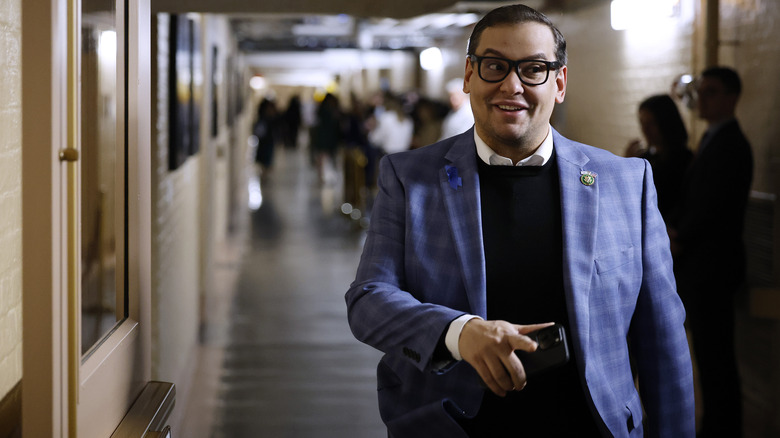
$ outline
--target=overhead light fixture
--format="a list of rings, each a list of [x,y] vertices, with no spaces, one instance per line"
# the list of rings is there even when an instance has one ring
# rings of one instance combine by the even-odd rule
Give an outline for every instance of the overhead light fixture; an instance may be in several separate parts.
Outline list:
[[[267,82],[265,78],[261,76],[257,75],[251,78],[249,83],[250,87],[254,90],[261,90],[267,87]]]
[[[424,50],[420,53],[420,64],[421,68],[427,71],[433,70],[441,68],[443,61],[441,50],[437,47],[431,47]]]
[[[634,28],[651,26],[659,20],[674,16],[679,10],[679,6],[680,0],[612,0],[611,5],[611,27],[615,30],[625,30]]]

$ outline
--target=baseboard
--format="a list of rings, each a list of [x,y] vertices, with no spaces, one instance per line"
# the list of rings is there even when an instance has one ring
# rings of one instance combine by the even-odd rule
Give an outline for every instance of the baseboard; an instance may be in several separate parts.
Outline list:
[[[21,400],[22,394],[21,387],[22,383],[21,379],[0,402],[0,438],[21,438]]]
[[[198,363],[199,344],[195,344],[191,349],[184,367],[175,382],[177,390],[176,393],[176,406],[169,418],[168,422],[173,432],[173,436],[177,436],[176,432],[181,430],[183,425],[182,423],[185,417],[189,398],[190,399],[193,386],[198,383],[195,380]]]

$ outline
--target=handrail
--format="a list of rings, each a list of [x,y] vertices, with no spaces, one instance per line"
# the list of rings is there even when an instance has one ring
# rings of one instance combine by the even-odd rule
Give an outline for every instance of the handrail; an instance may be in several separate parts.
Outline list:
[[[110,438],[137,438],[170,437],[171,433],[167,421],[175,405],[175,384],[167,382],[149,381],[117,428]]]

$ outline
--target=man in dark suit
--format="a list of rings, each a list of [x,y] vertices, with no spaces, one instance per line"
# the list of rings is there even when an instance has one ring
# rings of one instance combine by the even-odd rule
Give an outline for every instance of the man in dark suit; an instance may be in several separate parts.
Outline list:
[[[380,164],[379,190],[372,212],[370,227],[356,278],[346,295],[350,327],[357,338],[385,353],[378,367],[379,410],[392,438],[540,436],[691,437],[695,431],[692,370],[684,328],[684,310],[676,292],[666,227],[658,210],[651,169],[644,159],[618,157],[608,152],[566,139],[549,125],[554,105],[563,101],[567,85],[566,41],[547,17],[526,6],[512,4],[492,11],[476,24],[468,44],[463,91],[469,94],[476,126],[462,134],[419,149],[386,156]],[[551,322],[562,324],[570,341],[571,360],[529,377],[516,349],[537,354],[538,344],[527,335]],[[641,393],[635,387],[630,357],[634,357]]]
[[[741,82],[737,73],[730,68],[714,67],[703,71],[697,87],[699,116],[708,123],[697,152],[684,180],[678,211],[672,221],[671,235],[679,293],[686,307],[688,317],[687,326],[692,336],[693,352],[699,366],[700,384],[703,400],[704,415],[699,436],[705,437],[720,436],[741,437],[741,394],[734,348],[734,295],[745,280],[745,252],[742,238],[745,212],[752,180],[753,160],[750,146],[735,117],[735,110],[741,91]]]

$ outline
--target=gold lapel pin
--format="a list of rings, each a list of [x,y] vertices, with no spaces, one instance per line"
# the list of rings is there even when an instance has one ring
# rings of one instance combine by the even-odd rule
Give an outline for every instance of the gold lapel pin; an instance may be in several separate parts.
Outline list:
[[[594,184],[597,175],[595,172],[587,171],[581,171],[581,175],[580,180],[582,184],[586,186],[590,186]]]

